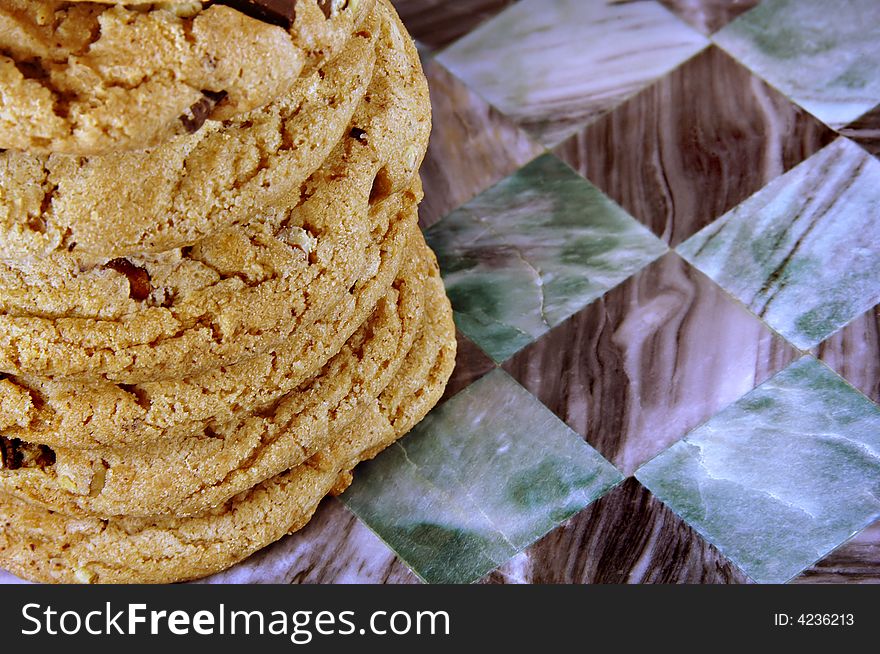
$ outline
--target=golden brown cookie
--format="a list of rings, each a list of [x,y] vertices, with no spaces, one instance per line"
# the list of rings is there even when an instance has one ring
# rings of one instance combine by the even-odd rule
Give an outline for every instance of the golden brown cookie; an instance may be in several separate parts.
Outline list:
[[[0,260],[14,263],[61,252],[73,255],[79,267],[93,266],[116,258],[189,246],[225,227],[245,222],[268,206],[289,206],[295,200],[305,179],[317,169],[350,127],[351,120],[372,79],[377,46],[380,39],[378,11],[335,60],[298,79],[291,91],[268,105],[223,122],[209,121],[200,131],[146,150],[87,157],[36,154],[12,151],[0,153]],[[380,47],[387,52],[386,41]]]
[[[361,403],[378,395],[394,376],[409,349],[430,349],[426,331],[413,346],[421,320],[423,295],[430,304],[442,296],[442,283],[428,259],[422,238],[415,244],[416,260],[405,266],[404,271],[372,316],[314,378],[255,413],[235,422],[211,425],[204,431],[141,448],[78,450],[55,449],[50,453],[38,450],[55,462],[51,465],[23,465],[15,470],[0,470],[0,489],[45,507],[70,514],[147,516],[167,514],[188,515],[199,513],[268,478],[304,461],[330,433],[339,433],[358,416]],[[428,307],[428,315],[433,316],[437,308]],[[33,451],[23,445],[18,448],[24,452]]]
[[[298,330],[275,351],[259,355],[232,365],[181,378],[131,385],[120,385],[105,381],[86,382],[44,380],[36,377],[10,377],[0,380],[0,429],[5,437],[59,448],[78,449],[139,446],[202,432],[212,424],[223,424],[264,407],[314,375],[365,320],[390,286],[408,253],[407,245],[417,228],[415,220],[415,197],[403,192],[382,203],[381,210],[398,211],[397,219],[389,221],[390,229],[382,238],[381,247],[371,248],[377,259],[370,267],[376,274],[357,283],[327,315],[306,328]]]
[[[300,0],[283,4],[229,0],[210,2],[131,3],[65,2],[53,0],[0,0],[0,148],[75,154],[94,154],[151,147],[177,134],[196,132],[207,119],[223,120],[263,105],[288,90],[298,76],[337,54],[370,13],[375,0],[342,1]],[[262,11],[260,6],[286,6],[284,11]]]
[[[431,333],[428,348],[413,347],[394,382],[375,401],[362,408],[363,422],[335,438],[306,463],[270,479],[204,514],[187,518],[75,518],[47,511],[7,495],[0,495],[0,565],[26,579],[51,582],[107,583],[154,583],[194,579],[225,569],[266,545],[305,525],[324,495],[343,490],[350,481],[350,470],[360,461],[370,457],[407,432],[438,401],[455,362],[455,337],[450,306],[442,293],[428,306],[435,306],[434,316],[424,328]]]
[[[370,233],[383,227],[363,220],[369,209],[397,190],[408,186],[425,150],[430,123],[426,84],[419,80],[417,53],[388,9],[385,33],[398,54],[375,77],[354,119],[352,131],[336,146],[330,159],[299,189],[300,204],[288,212],[272,207],[243,225],[228,227],[190,248],[111,261],[84,270],[73,254],[61,252],[23,263],[0,265],[0,373],[105,380],[128,384],[180,377],[235,362],[275,349],[293,333],[321,318],[367,272]],[[403,73],[411,76],[414,82],[404,87],[395,84]]]

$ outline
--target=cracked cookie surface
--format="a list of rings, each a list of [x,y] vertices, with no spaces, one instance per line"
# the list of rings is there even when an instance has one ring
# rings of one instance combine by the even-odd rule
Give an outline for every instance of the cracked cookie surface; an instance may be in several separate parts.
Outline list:
[[[46,0],[0,0],[0,127],[0,148],[74,154],[95,154],[154,146],[177,134],[196,132],[207,119],[223,120],[262,105],[287,92],[297,77],[336,55],[372,10],[376,0],[328,3],[321,0],[297,0],[293,20],[278,20],[264,13],[248,11],[246,2],[220,2],[108,3]]]
[[[187,518],[75,518],[36,507],[8,495],[0,494],[0,565],[27,579],[54,582],[132,583],[170,582],[197,578],[222,570],[307,523],[321,498],[329,493],[341,493],[351,480],[351,468],[374,455],[408,432],[439,399],[455,362],[455,335],[451,309],[442,292],[433,304],[435,317],[424,326],[432,347],[412,348],[393,382],[376,398],[362,408],[363,421],[331,439],[305,463],[267,480],[207,512]]]
[[[296,331],[321,318],[368,269],[363,253],[373,226],[363,219],[369,207],[409,185],[424,153],[430,128],[430,105],[414,46],[391,9],[380,5],[384,12],[382,32],[392,54],[377,72],[351,123],[368,135],[366,139],[345,136],[324,164],[300,189],[298,206],[289,211],[270,207],[245,225],[230,226],[190,247],[156,254],[126,257],[128,264],[84,266],[74,252],[54,252],[46,258],[14,263],[0,262],[0,373],[130,383],[175,378],[233,363],[274,349]]]
[[[0,472],[0,489],[50,509],[70,514],[107,516],[193,515],[216,505],[275,474],[301,463],[326,441],[329,434],[339,433],[349,424],[357,421],[363,403],[378,395],[391,382],[408,351],[429,351],[433,346],[425,329],[417,340],[424,304],[430,320],[437,320],[437,305],[443,294],[442,284],[422,239],[418,238],[410,255],[416,259],[407,266],[372,315],[335,356],[313,378],[250,415],[226,424],[211,423],[204,431],[144,448],[77,450],[56,449],[52,454],[55,463],[46,467],[32,466]]]
[[[387,202],[382,210],[399,211],[376,251],[375,275],[357,283],[328,314],[308,327],[296,331],[276,350],[231,365],[180,378],[129,385],[100,381],[84,383],[47,380],[34,377],[8,377],[0,380],[0,429],[6,436],[59,448],[78,449],[139,446],[203,431],[211,424],[230,422],[237,416],[259,409],[314,375],[364,321],[391,284],[406,257],[415,229],[415,202],[420,195],[416,187],[414,196],[399,194]]]
[[[249,220],[264,207],[291,204],[304,181],[319,167],[345,132],[372,79],[377,46],[387,53],[387,42],[380,43],[376,11],[337,59],[298,79],[289,93],[258,109],[222,122],[210,120],[196,134],[178,137],[151,149],[94,156],[40,155],[9,150],[0,154],[0,260],[14,262],[66,253],[74,256],[81,266],[95,265],[110,259],[189,246],[223,228]]]

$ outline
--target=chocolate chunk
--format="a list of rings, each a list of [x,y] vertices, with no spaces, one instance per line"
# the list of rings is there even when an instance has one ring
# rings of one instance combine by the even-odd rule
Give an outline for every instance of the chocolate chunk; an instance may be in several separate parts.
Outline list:
[[[191,134],[199,130],[203,125],[215,108],[228,94],[224,91],[217,92],[207,91],[202,91],[203,97],[189,108],[187,112],[180,119],[186,131]]]
[[[56,461],[56,456],[54,450],[45,445],[30,445],[29,443],[24,451],[23,463],[24,467],[32,467],[45,468],[54,465]]]
[[[202,93],[208,98],[214,101],[215,105],[220,103],[227,95],[227,92],[223,91],[218,91],[218,92],[207,90],[203,90]]]
[[[54,451],[49,446],[26,443],[16,438],[11,439],[0,435],[0,469],[13,470],[36,467],[43,468],[54,465],[56,459]]]
[[[318,4],[327,19],[331,17],[333,9],[333,0],[318,0]]]
[[[368,143],[367,142],[367,132],[357,127],[353,127],[350,131],[349,136],[355,139],[364,144]]]
[[[21,441],[17,439],[10,439],[4,436],[0,436],[0,469],[15,470],[20,468],[22,459],[20,451],[18,449],[18,445]]]
[[[295,10],[296,0],[219,0],[219,4],[223,4],[231,7],[248,16],[267,23],[279,26],[285,29],[290,29],[294,22],[296,14]]]
[[[14,65],[25,79],[44,80],[49,79],[49,74],[39,60],[35,59],[36,60],[22,61],[17,61],[13,60]]]
[[[126,259],[122,258],[117,258],[106,263],[104,267],[115,271],[126,276],[128,280],[130,288],[130,297],[135,300],[142,301],[148,298],[152,291],[151,280],[149,274],[146,269],[135,265]]]

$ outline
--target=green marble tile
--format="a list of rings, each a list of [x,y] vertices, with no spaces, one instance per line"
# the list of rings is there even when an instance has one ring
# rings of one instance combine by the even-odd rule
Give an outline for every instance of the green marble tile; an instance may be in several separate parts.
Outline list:
[[[677,248],[680,254],[721,285],[795,345],[805,350],[814,346],[880,301],[880,162],[847,139],[840,139],[776,180]]]
[[[436,251],[459,329],[498,362],[504,360],[667,251],[664,244],[605,195],[552,155],[544,155],[444,218],[426,233],[429,244]]]
[[[515,120],[549,148],[556,145],[592,119],[612,108],[705,47],[709,41],[656,2],[611,3],[606,0],[521,0],[458,41],[438,56],[438,60],[495,106]]]
[[[357,470],[354,483],[341,499],[423,579],[433,583],[468,583],[482,577],[612,488],[622,479],[620,473],[530,394],[501,370],[495,370],[436,409],[403,440]]]
[[[775,583],[790,579],[871,522],[880,518],[880,409],[814,358],[806,356],[720,413],[640,469],[635,476],[655,494],[758,582]]]
[[[832,3],[822,0],[766,0],[714,35],[715,41],[751,69],[816,116],[833,127],[840,127],[856,119],[880,101],[880,3],[875,0],[836,0]]]

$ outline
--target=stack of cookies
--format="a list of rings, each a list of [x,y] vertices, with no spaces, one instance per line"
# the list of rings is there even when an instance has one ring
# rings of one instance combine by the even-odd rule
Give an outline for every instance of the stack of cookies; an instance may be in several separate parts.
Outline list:
[[[0,192],[0,565],[27,579],[64,582],[166,582],[195,578],[221,570],[307,523],[323,496],[346,489],[354,466],[402,436],[438,401],[455,360],[454,328],[436,263],[418,228],[419,169],[431,126],[427,88],[413,44],[387,0],[246,0],[203,2],[0,0]]]

